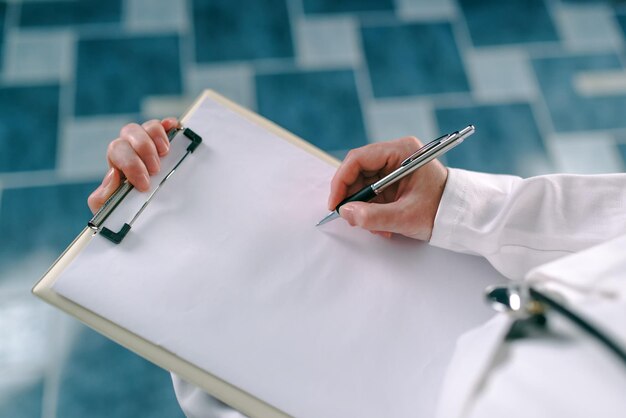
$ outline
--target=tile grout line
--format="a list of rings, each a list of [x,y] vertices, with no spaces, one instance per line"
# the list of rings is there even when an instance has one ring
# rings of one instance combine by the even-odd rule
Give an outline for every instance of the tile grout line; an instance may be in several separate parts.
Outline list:
[[[194,53],[195,45],[193,20],[191,18],[192,14],[190,10],[191,6],[189,1],[183,0],[184,4],[184,20],[186,23],[183,28],[179,28],[179,62],[181,73],[181,84],[182,96],[185,97],[189,96],[189,81],[191,68],[194,61]]]
[[[6,2],[7,7],[4,22],[2,58],[1,79],[3,83],[6,83],[6,67],[9,60],[9,50],[7,41],[10,37],[12,30],[19,31],[19,26],[20,10],[21,4],[10,2]]]
[[[289,23],[289,27],[292,40],[292,45],[294,58],[294,62],[297,66],[301,52],[301,42],[298,30],[299,23],[304,17],[303,5],[300,0],[285,0],[286,7]]]
[[[59,105],[58,116],[57,139],[55,168],[54,172],[62,173],[63,154],[66,137],[67,122],[72,116],[74,112],[75,103],[74,99],[76,91],[76,75],[78,40],[75,32],[71,31],[71,46],[68,58],[68,73],[63,80],[63,74],[59,82]]]
[[[51,355],[48,351],[49,358],[49,362],[46,366],[44,374],[44,384],[42,406],[42,418],[56,418],[60,388],[60,381],[61,369],[59,359],[59,343],[60,313],[54,311],[48,321],[50,326],[50,331],[47,336],[48,341],[53,349]]]
[[[532,63],[532,59],[545,58],[540,56],[538,57],[533,54],[529,54],[529,60],[532,70],[532,75],[538,88],[537,96],[536,100],[532,103],[531,109],[538,126],[546,152],[551,162],[553,171],[558,171],[556,152],[553,139],[553,135],[558,134],[553,123],[549,107],[539,83],[537,74]],[[565,58],[572,56],[589,54],[587,52],[578,52],[569,50],[560,22],[557,16],[559,9],[562,5],[558,4],[553,0],[547,0],[546,5],[547,12],[555,28],[556,33],[562,46],[562,52],[559,56]]]
[[[363,26],[359,19],[352,17],[351,19],[356,35],[354,38],[355,42],[354,48],[357,54],[358,62],[353,65],[352,69],[354,76],[356,87],[357,95],[361,109],[362,118],[365,131],[367,138],[365,138],[367,143],[372,143],[376,141],[375,135],[375,131],[372,125],[373,123],[370,117],[370,107],[376,100],[374,96],[372,83],[367,61],[364,50],[362,32]]]
[[[0,183],[5,190],[13,189],[54,186],[59,186],[69,184],[75,184],[95,182],[102,179],[95,178],[91,175],[85,175],[78,177],[66,178],[59,176],[56,170],[40,170],[42,171],[20,172],[16,172],[0,174]]]

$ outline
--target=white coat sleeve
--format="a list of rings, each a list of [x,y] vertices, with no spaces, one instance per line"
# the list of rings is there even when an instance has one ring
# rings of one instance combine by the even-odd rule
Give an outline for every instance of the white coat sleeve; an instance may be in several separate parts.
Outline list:
[[[180,406],[187,418],[246,418],[246,416],[211,396],[198,387],[184,380],[177,375],[173,373],[171,375],[176,396]]]
[[[430,244],[439,247],[455,251],[483,256],[502,274],[512,279],[522,279],[530,269],[568,254],[588,248],[599,243],[626,233],[626,174],[586,175],[576,175],[562,174],[541,176],[524,179],[515,176],[487,174],[448,168],[449,175],[436,217]]]

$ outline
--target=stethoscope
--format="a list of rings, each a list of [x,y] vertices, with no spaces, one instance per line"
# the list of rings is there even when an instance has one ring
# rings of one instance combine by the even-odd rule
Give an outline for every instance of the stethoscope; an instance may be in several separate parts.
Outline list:
[[[547,322],[546,313],[549,309],[557,312],[600,342],[620,359],[626,366],[626,350],[616,341],[596,326],[570,309],[560,302],[543,291],[538,290],[525,282],[518,282],[507,285],[491,286],[485,290],[485,297],[489,305],[498,312],[503,312],[513,317],[517,323],[523,322],[524,324],[545,327]]]

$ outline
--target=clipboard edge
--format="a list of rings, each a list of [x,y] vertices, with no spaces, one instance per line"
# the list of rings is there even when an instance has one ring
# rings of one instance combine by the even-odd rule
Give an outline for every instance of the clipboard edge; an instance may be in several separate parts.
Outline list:
[[[53,285],[59,275],[89,243],[94,235],[90,228],[86,226],[54,262],[32,288],[31,293],[37,297],[77,319],[92,329],[160,367],[175,373],[209,393],[221,401],[249,416],[261,418],[289,418],[289,415],[256,397],[179,357],[162,347],[158,346],[86,308],[54,292]],[[212,100],[295,145],[333,166],[339,167],[340,161],[322,150],[267,119],[245,108],[221,95],[213,90],[207,89],[198,97],[179,119],[183,126],[207,98]]]

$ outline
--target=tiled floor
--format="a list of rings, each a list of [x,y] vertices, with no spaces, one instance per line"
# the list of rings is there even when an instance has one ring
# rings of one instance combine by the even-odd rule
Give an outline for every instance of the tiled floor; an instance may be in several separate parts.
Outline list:
[[[83,226],[89,215],[85,199],[106,170],[104,151],[123,123],[179,113],[204,88],[212,88],[259,112],[340,158],[351,147],[409,134],[427,138],[474,123],[477,135],[445,158],[451,166],[528,176],[557,171],[591,173],[625,170],[626,153],[626,46],[626,2],[614,0],[227,0],[0,0],[0,401],[0,417],[163,417],[182,416],[174,399],[168,374],[38,301],[27,291]]]

